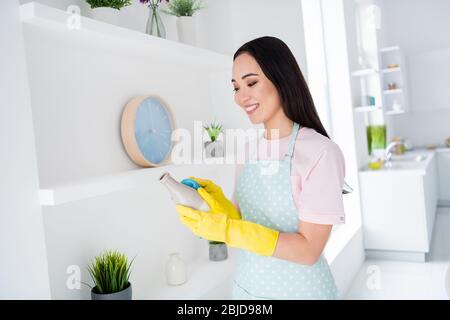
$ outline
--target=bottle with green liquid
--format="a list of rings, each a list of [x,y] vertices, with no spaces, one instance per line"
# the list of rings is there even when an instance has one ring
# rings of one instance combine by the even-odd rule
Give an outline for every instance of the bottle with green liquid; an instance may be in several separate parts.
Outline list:
[[[386,125],[370,125],[366,127],[366,131],[369,155],[371,155],[374,150],[386,149]]]

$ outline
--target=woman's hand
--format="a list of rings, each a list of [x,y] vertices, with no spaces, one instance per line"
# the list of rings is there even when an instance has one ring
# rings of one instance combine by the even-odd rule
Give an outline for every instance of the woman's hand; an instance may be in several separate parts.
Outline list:
[[[197,190],[199,194],[210,207],[210,213],[217,213],[224,214],[232,219],[242,219],[239,212],[230,200],[226,198],[220,186],[216,185],[213,181],[194,177],[188,177],[196,182],[202,187]]]
[[[196,235],[208,240],[224,242],[232,247],[236,247],[248,250],[261,255],[268,256],[272,256],[278,240],[279,232],[256,223],[239,219],[233,219],[222,213],[213,213],[196,210],[186,206],[176,205],[176,209],[179,214],[180,221],[190,229]]]

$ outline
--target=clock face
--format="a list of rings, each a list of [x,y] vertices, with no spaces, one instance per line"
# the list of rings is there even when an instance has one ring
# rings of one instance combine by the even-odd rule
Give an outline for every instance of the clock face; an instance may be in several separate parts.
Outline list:
[[[132,99],[126,106],[122,119],[122,136],[125,147],[129,155],[135,163],[145,167],[162,165],[169,158],[172,148],[171,134],[174,128],[173,116],[169,108],[164,104],[162,100],[154,96],[143,96]]]

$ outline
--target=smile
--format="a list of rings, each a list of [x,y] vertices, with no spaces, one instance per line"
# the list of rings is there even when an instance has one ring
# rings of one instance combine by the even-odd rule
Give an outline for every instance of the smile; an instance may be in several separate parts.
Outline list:
[[[246,105],[245,109],[248,115],[253,114],[255,111],[259,106],[259,104],[255,104],[247,106]]]

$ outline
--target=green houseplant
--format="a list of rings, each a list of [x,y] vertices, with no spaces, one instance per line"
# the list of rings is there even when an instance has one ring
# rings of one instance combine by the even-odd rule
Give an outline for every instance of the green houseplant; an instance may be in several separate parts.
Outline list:
[[[92,12],[92,17],[97,20],[115,25],[119,24],[118,23],[118,19],[120,10],[127,6],[132,4],[132,0],[85,0],[91,6]]]
[[[223,129],[222,125],[218,124],[216,124],[215,122],[207,126],[203,126],[204,128],[207,132],[212,142],[216,141],[217,138],[222,131],[223,133]]]
[[[126,6],[132,5],[131,4],[131,0],[86,0],[86,2],[90,5],[92,9],[102,7],[106,7],[115,9],[119,10]]]
[[[94,287],[91,287],[91,296],[92,300],[132,300],[132,288],[129,279],[131,272],[131,266],[135,258],[129,262],[126,256],[118,251],[107,250],[95,257],[94,261],[88,266],[89,273],[95,285]]]
[[[205,8],[202,5],[201,0],[170,0],[166,10],[162,10],[163,12],[167,14],[172,15],[179,17],[184,16],[193,16],[195,12],[199,10]]]
[[[203,127],[206,131],[207,132],[210,139],[211,140],[204,143],[207,157],[220,157],[224,156],[224,154],[222,142],[217,140],[218,136],[223,132],[223,126],[214,122],[207,126],[203,126]]]

